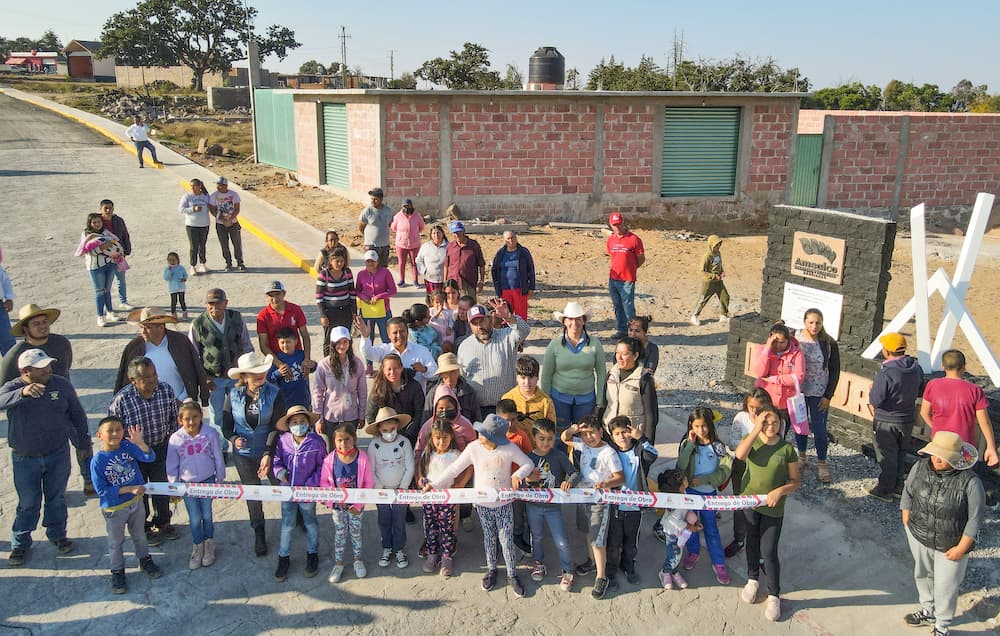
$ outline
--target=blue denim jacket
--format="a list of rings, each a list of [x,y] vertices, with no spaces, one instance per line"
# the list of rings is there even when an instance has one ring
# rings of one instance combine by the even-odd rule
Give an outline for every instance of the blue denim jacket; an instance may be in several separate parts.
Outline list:
[[[259,391],[259,401],[260,411],[257,428],[251,428],[246,419],[245,409],[246,403],[245,387],[233,387],[229,392],[229,396],[234,424],[235,434],[250,440],[250,444],[234,451],[245,457],[262,457],[265,453],[267,438],[273,429],[270,424],[274,405],[279,389],[274,385],[268,382],[263,385]]]

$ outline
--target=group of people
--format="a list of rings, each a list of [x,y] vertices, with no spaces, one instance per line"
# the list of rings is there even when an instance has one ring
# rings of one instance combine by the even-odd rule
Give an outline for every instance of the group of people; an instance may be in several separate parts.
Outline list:
[[[65,490],[74,446],[87,493],[98,495],[107,528],[113,592],[127,591],[122,546],[128,529],[142,571],[154,578],[162,574],[148,548],[179,537],[166,496],[145,496],[146,482],[224,482],[227,450],[241,483],[344,488],[581,487],[714,495],[731,484],[733,493],[760,495],[764,504],[734,513],[732,540],[723,547],[715,511],[665,510],[651,527],[664,546],[658,578],[664,589],[689,587],[681,571],[696,567],[703,537],[718,583],[731,583],[725,560],[746,550],[749,577],[740,597],[756,603],[761,574],[767,579],[766,618],[780,617],[779,542],[786,498],[799,488],[810,434],[814,439],[818,479],[829,483],[827,413],[840,376],[840,354],[817,309],[808,310],[798,334],[777,323],[751,361],[757,382],[723,440],[714,411],[697,407],[690,414],[675,467],[651,475],[659,413],[654,382],[660,354],[648,336],[651,317],[635,315],[634,284],[645,257],[641,240],[628,230],[620,213],[611,214],[609,291],[615,308],[614,358],[609,368],[602,342],[586,327],[592,313],[575,300],[554,314],[563,331],[547,345],[542,362],[519,353],[531,330],[525,318],[536,283],[532,255],[509,230],[491,265],[494,295],[482,299],[486,269],[481,247],[458,221],[429,230],[429,241],[419,243],[424,224],[409,199],[393,214],[378,187],[358,221],[365,241],[365,269],[354,274],[337,232],[329,232],[317,261],[316,301],[324,334],[321,359],[314,361],[306,316],[279,281],[268,282],[256,325],[257,348],[223,288],[211,288],[186,334],[169,328],[187,308],[183,293],[186,272],[172,252],[164,276],[170,285],[172,311],[128,305],[124,278],[131,246],[127,227],[108,199],[89,217],[78,250],[91,271],[100,325],[119,322],[112,309],[111,287],[118,280],[119,304],[140,332],[123,350],[108,415],[98,423],[96,450],[69,376],[73,352],[67,339],[50,331],[60,311],[26,304],[9,331],[22,339],[4,355],[0,405],[8,414],[18,506],[8,564],[24,565],[39,517],[60,554],[74,549],[66,534]],[[884,363],[870,391],[881,476],[871,495],[889,501],[898,496],[913,555],[922,609],[904,620],[946,631],[983,512],[982,484],[971,470],[982,434],[986,464],[998,463],[983,391],[961,379],[966,361],[957,350],[944,353],[946,377],[926,385],[921,412],[935,436],[907,477],[903,469],[923,377],[898,333],[882,337]],[[546,581],[545,534],[558,553],[560,588],[571,590],[577,577],[595,573],[592,596],[602,598],[623,578],[639,581],[637,539],[643,511],[634,505],[579,505],[574,524],[586,539],[588,553],[574,560],[560,507],[516,501],[477,504],[487,569],[481,585],[487,592],[497,584],[499,555],[515,596],[524,596],[517,552],[532,557],[531,580]],[[233,269],[225,239],[233,240],[238,268],[244,269],[239,234],[239,199],[222,177],[210,197],[199,181],[183,199],[193,274],[204,273],[207,225],[214,216],[227,267]],[[429,504],[423,507],[423,571],[452,576],[459,528],[473,529],[469,506]],[[356,577],[365,577],[361,504],[330,504],[334,542],[330,583],[340,582],[350,561]],[[305,576],[317,575],[319,523],[315,503],[283,502],[275,578],[282,582],[290,575],[292,534],[297,523],[306,530]],[[382,550],[378,566],[408,568],[406,525],[417,518],[406,505],[379,504],[376,509]],[[191,570],[216,561],[211,498],[184,498],[192,537]],[[703,265],[704,287],[692,323],[711,296],[719,295],[724,320],[729,311],[718,237],[711,237]],[[408,264],[427,297],[394,317],[389,301],[405,283]],[[263,503],[249,500],[247,506],[257,556],[269,553]],[[805,400],[809,427],[795,427],[789,410],[799,395]],[[386,268],[392,231],[400,264],[398,281]],[[358,430],[372,437],[362,449]],[[794,428],[795,447],[784,440]]]

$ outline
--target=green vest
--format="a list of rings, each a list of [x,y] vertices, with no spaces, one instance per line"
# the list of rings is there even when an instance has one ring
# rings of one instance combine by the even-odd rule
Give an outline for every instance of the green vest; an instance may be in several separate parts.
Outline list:
[[[207,312],[201,314],[192,321],[192,326],[204,369],[210,377],[223,377],[229,369],[233,367],[241,352],[241,332],[242,316],[238,311],[226,309],[225,333],[219,331],[217,327],[210,318]]]

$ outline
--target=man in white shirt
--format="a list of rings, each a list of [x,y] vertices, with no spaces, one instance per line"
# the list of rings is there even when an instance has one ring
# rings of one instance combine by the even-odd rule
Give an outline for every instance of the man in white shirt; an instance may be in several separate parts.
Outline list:
[[[421,344],[408,342],[408,329],[403,319],[398,317],[390,318],[387,323],[387,332],[390,342],[376,345],[371,344],[370,331],[371,327],[359,318],[355,316],[355,324],[362,335],[361,352],[364,357],[374,365],[380,364],[382,359],[389,353],[394,353],[399,356],[404,367],[414,371],[416,380],[420,385],[422,390],[426,390],[426,381],[428,376],[433,376],[438,368],[437,363],[428,349]]]
[[[148,125],[143,122],[140,115],[133,116],[133,124],[127,128],[126,133],[128,137],[134,144],[138,158],[139,168],[144,168],[143,153],[143,149],[148,149],[151,155],[154,164],[159,164],[156,153],[155,147],[149,139],[150,130]]]

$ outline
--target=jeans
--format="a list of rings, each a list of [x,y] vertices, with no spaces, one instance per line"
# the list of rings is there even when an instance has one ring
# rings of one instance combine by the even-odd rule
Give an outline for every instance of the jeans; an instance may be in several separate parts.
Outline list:
[[[626,573],[635,572],[639,529],[641,521],[641,510],[625,511],[620,510],[619,506],[612,506],[610,513],[610,521],[608,535],[606,543],[607,550],[606,563],[606,577],[611,578],[620,570]]]
[[[747,523],[747,534],[746,549],[748,573],[748,580],[759,580],[761,565],[765,567],[767,583],[768,595],[780,596],[780,565],[778,557],[778,544],[784,517],[773,517],[762,514],[751,509],[743,510]]]
[[[141,141],[133,141],[137,153],[139,166],[141,167],[144,165],[143,156],[143,150],[148,149],[152,157],[154,163],[159,163],[154,145],[149,140],[145,140]]]
[[[395,552],[405,549],[406,543],[406,528],[405,515],[407,506],[403,504],[377,504],[377,515],[382,547],[384,549],[390,549]]]
[[[233,254],[238,265],[244,265],[241,232],[241,225],[237,222],[227,228],[221,223],[216,223],[216,230],[220,245],[223,257],[227,267],[232,267]],[[233,253],[230,252],[230,240],[232,243]]]
[[[4,355],[17,343],[11,333],[11,325],[8,312],[0,304],[0,356]]]
[[[698,510],[699,519],[703,526],[703,531],[698,533],[692,533],[685,546],[690,555],[696,555],[700,553],[701,544],[700,535],[704,534],[710,558],[713,565],[724,565],[725,557],[717,522],[716,510]],[[696,495],[705,496],[717,495],[716,490],[706,493],[691,488],[687,488],[686,493]]]
[[[826,461],[829,442],[827,423],[829,410],[820,410],[818,406],[823,396],[805,396],[810,425],[810,429],[814,437],[814,444],[818,460]],[[808,435],[800,435],[796,433],[795,436],[797,449],[801,453],[806,452],[808,441]]]
[[[557,422],[560,428],[566,428],[575,423],[579,422],[584,416],[593,414],[596,409],[596,395],[594,391],[581,395],[573,395],[560,392],[553,387],[550,392],[556,410]]]
[[[291,537],[296,524],[296,512],[300,510],[306,533],[306,554],[316,554],[318,550],[318,527],[315,502],[301,502],[283,501],[281,505],[281,524],[278,557],[288,557],[290,552]]]
[[[209,230],[208,226],[202,227],[186,226],[186,230],[189,242],[189,261],[192,268],[199,263],[206,264],[206,249]]]
[[[608,286],[614,309],[616,324],[616,331],[619,333],[627,333],[628,322],[635,317],[634,295],[635,281],[631,282],[612,279],[609,279]]]
[[[564,526],[562,514],[562,506],[558,505],[535,504],[527,503],[526,508],[526,514],[531,533],[532,559],[541,563],[544,559],[543,540],[545,535],[544,528],[546,524],[557,551],[561,567],[563,572],[572,572],[572,556],[569,542]]]
[[[45,456],[29,457],[12,453],[12,466],[14,485],[18,498],[18,503],[12,530],[11,548],[28,547],[32,544],[31,532],[37,527],[40,513],[42,514],[42,524],[46,529],[46,537],[54,542],[65,537],[68,512],[64,497],[71,469],[69,443],[64,443],[63,447]],[[44,511],[41,505],[44,497]]]
[[[391,312],[387,310],[385,318],[365,318],[363,319],[370,329],[370,341],[374,344],[375,333],[377,328],[378,333],[382,343],[388,343],[389,341],[387,331],[387,322],[392,316]]]
[[[886,495],[896,491],[901,491],[906,478],[904,460],[905,454],[910,450],[912,427],[912,422],[908,424],[884,422],[875,419],[873,423],[874,445],[875,454],[881,470],[876,488],[881,494]]]
[[[114,272],[114,277],[117,283],[119,303],[123,304],[127,303],[126,272],[119,270],[116,265]]]
[[[165,439],[157,445],[149,444],[150,448],[155,454],[154,462],[138,462],[139,468],[146,482],[167,482],[166,461],[168,439]],[[159,528],[169,525],[171,517],[170,504],[170,495],[152,495],[152,508],[150,506],[150,495],[144,495],[144,503],[147,513],[152,509],[152,519],[147,527],[153,526]]]
[[[220,438],[223,450],[227,450],[229,443],[222,434],[223,415],[223,411],[226,394],[231,387],[235,385],[236,381],[225,376],[223,377],[210,377],[215,386],[209,397],[209,405],[211,409],[211,419],[209,423],[216,431]]]
[[[683,550],[679,544],[676,536],[672,535],[667,535],[665,542],[665,559],[661,567],[661,572],[672,574],[678,574],[678,569],[682,559]],[[737,514],[742,514],[742,511],[737,511]]]
[[[214,522],[212,512],[212,498],[185,497],[183,500],[186,508],[189,519],[192,538],[194,544],[199,545],[206,539],[214,538]]]
[[[89,270],[94,288],[97,313],[99,317],[113,312],[111,293],[111,284],[114,279],[117,268],[114,263],[108,263],[103,266],[96,269]]]

